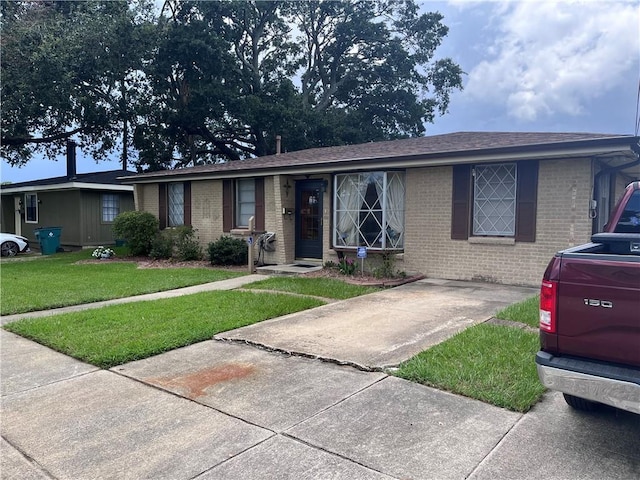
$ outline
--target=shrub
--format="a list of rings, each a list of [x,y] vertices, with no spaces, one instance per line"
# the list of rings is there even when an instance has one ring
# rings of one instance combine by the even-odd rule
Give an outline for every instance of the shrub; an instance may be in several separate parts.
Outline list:
[[[209,258],[212,265],[246,265],[248,261],[248,248],[247,243],[243,240],[226,236],[221,236],[218,240],[209,244],[208,249]]]
[[[393,278],[396,276],[395,263],[395,253],[385,252],[380,255],[381,260],[380,265],[373,270],[373,275],[377,278]]]
[[[158,232],[151,245],[149,256],[154,259],[168,259],[172,257],[174,248],[174,233],[170,230],[164,230],[166,231]]]
[[[157,218],[149,212],[135,211],[128,211],[120,214],[115,218],[113,226],[113,232],[117,238],[125,239],[132,256],[147,255],[150,253],[152,244],[159,230],[159,223]]]
[[[179,260],[183,261],[198,260],[202,259],[202,248],[198,242],[195,233],[197,232],[190,226],[183,226],[177,228],[175,231],[175,244],[176,254]]]
[[[338,265],[334,262],[330,260],[329,260],[325,262],[323,266],[327,269],[337,269],[338,267]]]

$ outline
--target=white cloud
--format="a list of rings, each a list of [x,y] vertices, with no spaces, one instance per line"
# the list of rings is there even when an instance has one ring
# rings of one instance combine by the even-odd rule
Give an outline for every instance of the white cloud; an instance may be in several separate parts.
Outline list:
[[[493,5],[493,16],[490,20],[492,30],[496,27],[495,36],[485,48],[486,57],[470,71],[464,95],[474,99],[502,105],[511,117],[527,122],[548,118],[557,114],[579,116],[585,113],[585,107],[591,101],[617,89],[631,77],[637,81],[640,55],[640,10],[638,2],[614,1],[575,1],[537,2],[508,2]],[[635,103],[637,90],[630,93],[629,102]]]

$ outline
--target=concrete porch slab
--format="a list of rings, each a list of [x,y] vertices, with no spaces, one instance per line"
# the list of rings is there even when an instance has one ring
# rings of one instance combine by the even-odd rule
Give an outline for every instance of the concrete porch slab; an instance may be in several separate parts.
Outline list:
[[[321,264],[315,264],[302,261],[298,263],[278,265],[271,265],[256,267],[256,273],[264,275],[300,275],[320,270],[323,268]]]
[[[282,431],[323,410],[383,378],[384,374],[361,372],[351,368],[324,364],[305,358],[285,356],[245,346],[211,340],[203,342],[159,355],[113,368],[114,371],[185,397],[251,423],[277,432]]]

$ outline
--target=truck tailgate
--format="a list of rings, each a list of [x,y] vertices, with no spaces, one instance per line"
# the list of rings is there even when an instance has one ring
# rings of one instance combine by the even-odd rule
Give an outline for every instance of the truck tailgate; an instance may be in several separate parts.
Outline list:
[[[579,254],[563,254],[561,262],[558,313],[557,338],[559,351],[566,355],[592,358],[604,361],[640,367],[640,265],[639,261],[630,261],[628,256],[617,261],[615,255],[601,256],[596,262],[593,255],[586,259]]]

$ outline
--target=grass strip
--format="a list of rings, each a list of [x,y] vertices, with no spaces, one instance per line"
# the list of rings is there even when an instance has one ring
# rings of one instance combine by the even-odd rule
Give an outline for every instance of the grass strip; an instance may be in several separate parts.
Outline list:
[[[322,300],[281,294],[267,294],[231,291],[215,291],[174,298],[112,306],[98,309],[47,317],[26,319],[5,325],[5,329],[40,343],[65,354],[102,368],[108,368],[209,339],[215,334],[283,315],[323,305]]]
[[[496,314],[496,318],[504,320],[510,320],[526,324],[537,329],[539,326],[539,295],[537,295],[521,302],[516,303],[509,306],[500,311]]]
[[[318,278],[290,277],[280,276],[282,277],[273,277],[248,284],[242,287],[248,289],[262,289],[316,296],[333,299],[345,299],[379,291],[376,287],[363,286],[350,284],[340,280],[327,278]]]
[[[486,324],[481,324],[469,328],[442,343],[422,352],[401,365],[394,375],[412,381],[446,390],[518,412],[526,412],[539,400],[545,388],[540,384],[533,359],[539,347],[538,335],[517,328]]]
[[[244,275],[245,273],[221,269],[199,268],[187,268],[139,269],[135,263],[129,262],[107,261],[92,263],[75,263],[79,260],[91,258],[91,251],[58,254],[47,257],[18,261],[4,261],[0,270],[0,295],[2,299],[0,310],[1,315],[8,315],[81,304],[162,291],[217,281]]]

